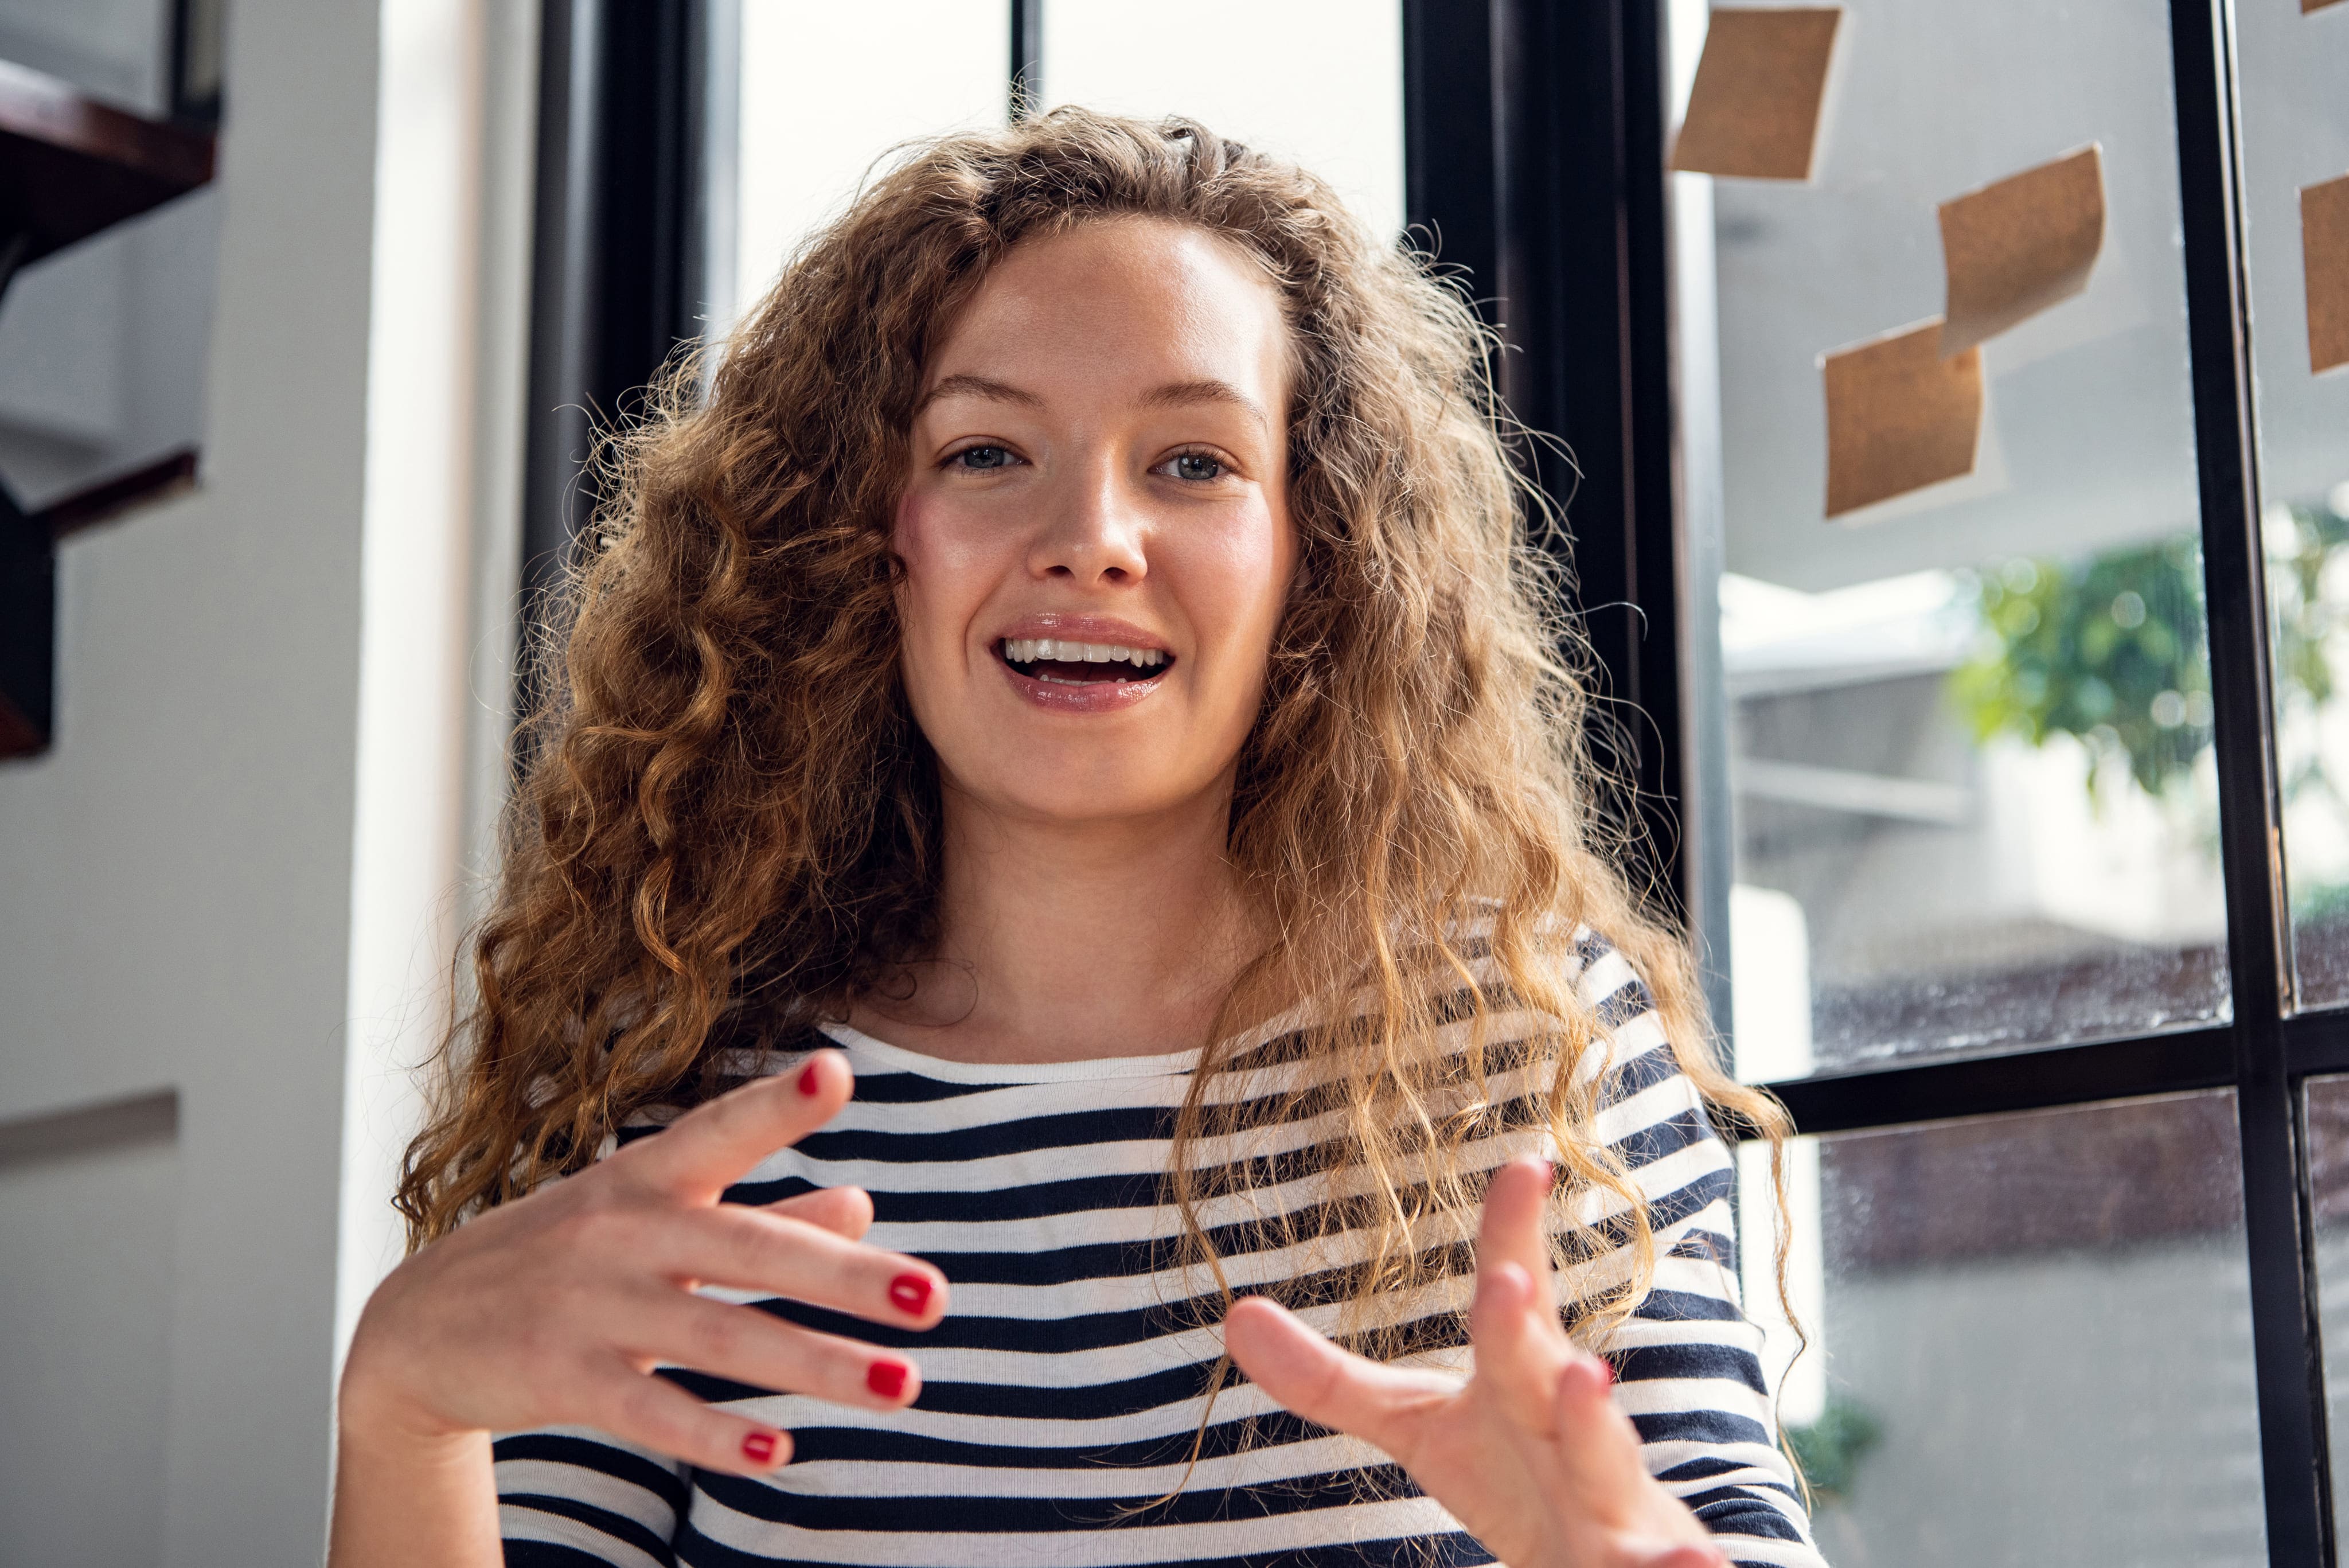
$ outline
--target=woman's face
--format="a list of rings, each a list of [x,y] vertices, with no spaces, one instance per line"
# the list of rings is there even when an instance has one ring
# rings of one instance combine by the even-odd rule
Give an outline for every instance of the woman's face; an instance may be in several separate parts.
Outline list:
[[[1297,553],[1286,504],[1286,329],[1273,288],[1227,241],[1164,221],[1123,218],[1018,245],[988,275],[927,368],[893,542],[906,568],[900,597],[904,673],[912,707],[951,788],[1011,816],[1064,821],[1142,817],[1194,803],[1226,786],[1259,705],[1268,658]]]

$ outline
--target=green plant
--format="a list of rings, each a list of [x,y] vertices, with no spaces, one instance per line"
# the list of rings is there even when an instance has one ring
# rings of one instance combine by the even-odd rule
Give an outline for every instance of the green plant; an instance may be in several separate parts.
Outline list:
[[[2331,562],[2349,538],[2349,518],[2330,506],[2298,505],[2271,509],[2263,529],[2268,569],[2268,610],[2279,722],[2313,715],[2336,695],[2333,647],[2344,628],[2343,607],[2328,599],[2322,581]],[[2313,787],[2333,795],[2337,805],[2345,804],[2325,771],[2317,747],[2282,747],[2282,794],[2288,803]],[[2295,890],[2295,907],[2302,898]]]
[[[1979,576],[1979,603],[1985,631],[1978,650],[1951,676],[1951,694],[1980,742],[2007,732],[2041,746],[2054,733],[2071,734],[2099,750],[2119,750],[2136,784],[2158,798],[2189,773],[2212,735],[2199,552],[2189,538],[2101,554],[2075,563],[2019,557]]]
[[[2336,923],[2349,916],[2349,882],[2317,882],[2306,884],[2294,880],[2291,888],[2291,914],[2294,922],[2302,926]]]
[[[2199,548],[2190,536],[2158,545],[2129,547],[2074,561],[2017,557],[1978,576],[1978,602],[1984,629],[1981,646],[1951,677],[1951,695],[1980,742],[2004,732],[2040,745],[2058,732],[2125,755],[2134,782],[2158,798],[2187,775],[2213,738]],[[2349,539],[2349,516],[2326,504],[2273,507],[2264,524],[2271,665],[2279,715],[2313,713],[2335,697],[2334,643],[2349,627],[2349,609],[2325,592],[2324,573]],[[2287,803],[2312,787],[2340,796],[2313,747],[2287,757],[2281,787]]]
[[[1848,1501],[1859,1462],[1882,1437],[1881,1425],[1861,1407],[1840,1395],[1831,1395],[1816,1422],[1785,1428],[1785,1443],[1816,1495],[1826,1501]]]

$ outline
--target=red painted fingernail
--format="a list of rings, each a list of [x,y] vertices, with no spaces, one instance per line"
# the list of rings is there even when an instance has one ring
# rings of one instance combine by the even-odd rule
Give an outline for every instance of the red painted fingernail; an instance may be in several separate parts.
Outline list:
[[[932,1294],[933,1286],[926,1277],[912,1272],[896,1276],[888,1288],[889,1298],[897,1308],[907,1314],[918,1316],[925,1309]]]
[[[744,1454],[755,1464],[764,1466],[771,1463],[777,1450],[777,1438],[771,1433],[754,1431],[744,1437],[741,1445]]]
[[[901,1397],[911,1370],[905,1363],[883,1359],[869,1364],[866,1377],[867,1388],[881,1397],[894,1399]]]
[[[811,1061],[803,1069],[798,1079],[798,1088],[803,1096],[813,1096],[819,1093],[822,1085],[820,1069],[817,1063]]]

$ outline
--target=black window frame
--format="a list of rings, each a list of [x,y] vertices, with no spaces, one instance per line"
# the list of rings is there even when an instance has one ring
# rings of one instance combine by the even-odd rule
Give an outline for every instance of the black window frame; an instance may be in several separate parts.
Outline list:
[[[1498,379],[1515,417],[1565,443],[1575,462],[1530,447],[1538,482],[1568,518],[1580,613],[1605,693],[1639,718],[1609,732],[1654,852],[1657,887],[1685,886],[1685,680],[1665,147],[1663,0],[1402,0],[1407,222],[1458,275],[1504,337]],[[2332,1564],[2334,1549],[2302,1087],[2309,1076],[2349,1071],[2349,1009],[2294,1011],[2284,907],[2253,440],[2230,0],[2171,0],[2168,10],[2233,1006],[2226,1024],[1951,1059],[1899,1062],[1771,1085],[1803,1132],[1824,1134],[2223,1087],[2236,1095],[2269,1562],[2297,1568]],[[712,36],[739,0],[544,0],[524,583],[543,590],[584,524],[588,409],[608,417],[698,328],[688,288],[704,211],[702,121]],[[1013,0],[1005,79],[1014,110],[1043,73],[1042,0]]]

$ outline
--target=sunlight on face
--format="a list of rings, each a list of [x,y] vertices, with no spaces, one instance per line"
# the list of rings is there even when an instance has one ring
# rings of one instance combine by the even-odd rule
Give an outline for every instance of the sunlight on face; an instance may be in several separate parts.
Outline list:
[[[1073,821],[1146,816],[1195,804],[1226,787],[1260,702],[1268,655],[1296,558],[1286,494],[1286,328],[1273,287],[1227,241],[1165,221],[1121,218],[1018,246],[988,275],[929,365],[911,440],[911,470],[893,539],[907,570],[900,594],[904,673],[915,717],[937,753],[946,784],[991,809],[1023,817]]]

